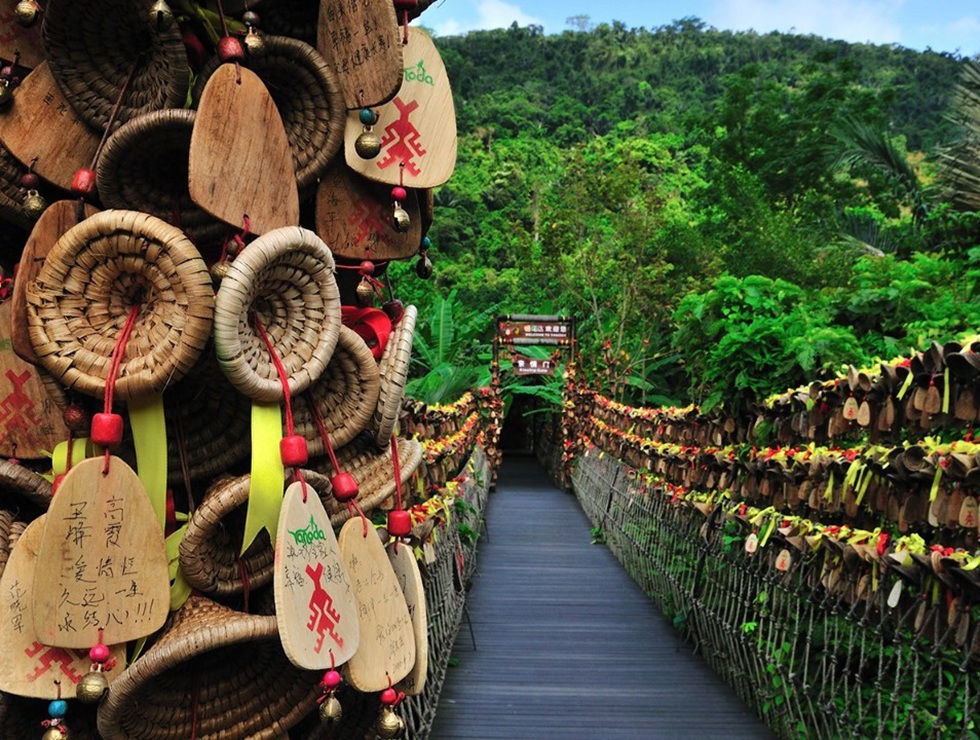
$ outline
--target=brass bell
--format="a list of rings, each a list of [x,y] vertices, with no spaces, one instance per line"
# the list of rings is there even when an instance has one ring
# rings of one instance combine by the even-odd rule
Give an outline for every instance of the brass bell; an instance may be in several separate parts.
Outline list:
[[[66,726],[56,725],[47,729],[43,735],[41,740],[68,740],[69,736]]]
[[[213,264],[209,269],[213,281],[218,282],[226,277],[230,269],[229,263],[224,259]]]
[[[357,302],[362,306],[371,306],[374,302],[375,292],[373,287],[367,279],[363,279],[357,284],[356,293]]]
[[[319,705],[319,719],[322,724],[329,725],[337,723],[342,718],[342,706],[335,696],[331,694]]]
[[[378,719],[376,725],[376,729],[380,737],[387,739],[395,738],[405,730],[405,724],[401,717],[389,706],[384,706]]]
[[[15,17],[18,23],[25,28],[33,26],[37,21],[39,16],[40,8],[34,0],[20,0],[15,7]]]
[[[170,6],[163,0],[157,0],[152,5],[150,9],[150,22],[152,27],[158,31],[166,31],[173,25],[175,18]]]
[[[77,685],[76,692],[76,698],[80,701],[87,704],[94,704],[99,702],[108,689],[108,682],[101,670],[93,670],[86,674]]]
[[[421,279],[426,280],[430,278],[433,272],[433,266],[431,261],[426,253],[421,253],[418,261],[416,264],[416,274]]]
[[[0,85],[0,111],[4,111],[8,109],[14,101],[14,97],[12,92],[12,88],[8,80],[4,80]]]
[[[249,26],[248,31],[243,41],[246,52],[250,55],[258,55],[264,52],[265,48],[265,42],[262,37],[254,26]]]
[[[381,138],[372,130],[366,130],[357,137],[354,145],[356,153],[363,159],[372,159],[378,156],[381,150]]]
[[[22,205],[23,210],[26,216],[33,220],[37,219],[44,211],[47,208],[48,204],[45,198],[39,194],[37,190],[28,190]]]
[[[405,233],[409,230],[411,221],[408,212],[399,205],[396,205],[393,212],[393,224],[396,231],[400,233]]]

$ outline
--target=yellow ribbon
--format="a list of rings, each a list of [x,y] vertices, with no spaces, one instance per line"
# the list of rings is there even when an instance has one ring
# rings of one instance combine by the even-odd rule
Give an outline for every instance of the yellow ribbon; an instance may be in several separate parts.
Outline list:
[[[129,400],[127,406],[134,439],[137,462],[137,471],[146,491],[161,528],[165,528],[166,514],[167,472],[168,466],[165,415],[162,395],[154,394],[142,398]]]
[[[244,535],[241,553],[245,552],[262,529],[266,529],[274,545],[282,503],[284,483],[284,470],[280,454],[280,442],[282,438],[282,426],[281,409],[278,403],[253,403],[251,420],[252,454],[251,474]]]

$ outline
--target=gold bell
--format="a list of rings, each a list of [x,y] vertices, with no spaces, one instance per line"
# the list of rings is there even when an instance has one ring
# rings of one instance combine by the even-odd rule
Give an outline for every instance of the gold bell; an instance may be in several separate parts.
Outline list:
[[[373,159],[381,152],[381,138],[372,130],[366,130],[357,137],[354,145],[356,153],[363,159]]]
[[[373,287],[369,281],[365,278],[363,278],[358,284],[356,290],[356,297],[359,304],[363,306],[371,306],[374,302],[375,292]]]
[[[224,259],[213,264],[209,269],[213,281],[218,282],[227,276],[230,269],[229,263]]]
[[[18,23],[25,28],[33,26],[38,19],[40,9],[36,2],[32,0],[20,0],[15,7],[15,17]]]
[[[78,684],[76,690],[76,698],[80,701],[87,704],[94,704],[99,702],[108,689],[108,682],[101,670],[92,670],[84,676]]]
[[[45,198],[39,194],[37,190],[28,190],[22,205],[24,213],[32,220],[37,219],[46,209],[48,204]]]
[[[157,0],[152,5],[150,9],[150,22],[152,27],[158,31],[163,31],[167,30],[172,26],[175,19],[172,11],[169,5],[163,0]]]
[[[258,55],[265,51],[265,42],[262,37],[254,26],[249,26],[247,33],[243,41],[246,50],[249,55]]]
[[[42,736],[42,740],[68,740],[69,736],[67,728],[59,725],[49,727]]]
[[[395,230],[400,233],[405,233],[409,230],[411,221],[408,212],[399,205],[396,205],[393,212],[393,222]]]
[[[322,724],[329,725],[337,723],[342,718],[342,706],[335,696],[331,694],[319,705],[319,719]]]
[[[387,739],[395,738],[405,730],[405,724],[401,717],[397,714],[391,706],[384,706],[378,719],[376,725],[376,729],[380,737]]]

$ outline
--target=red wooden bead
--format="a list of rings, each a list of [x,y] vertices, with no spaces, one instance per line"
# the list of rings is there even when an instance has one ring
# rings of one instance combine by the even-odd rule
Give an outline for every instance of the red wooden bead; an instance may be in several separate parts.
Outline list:
[[[356,498],[359,492],[359,487],[357,481],[351,473],[343,472],[334,476],[331,480],[331,485],[334,497],[338,502],[345,502]]]
[[[107,645],[101,644],[97,644],[92,647],[89,652],[89,657],[92,662],[97,663],[104,663],[110,658],[110,651]]]
[[[396,691],[392,688],[389,688],[382,691],[380,699],[383,704],[388,705],[393,705],[397,702],[398,696]]]
[[[359,274],[364,275],[373,275],[375,270],[375,266],[373,262],[369,260],[365,260],[360,263],[359,268]]]
[[[335,670],[331,670],[326,672],[321,682],[322,687],[328,690],[333,690],[340,686],[342,682],[342,678],[339,672]]]
[[[307,441],[303,436],[294,434],[282,438],[280,445],[280,453],[283,464],[288,467],[298,467],[307,464],[309,458],[308,451]]]
[[[90,197],[95,193],[96,185],[96,174],[92,169],[86,168],[80,168],[75,172],[71,182],[70,189],[73,194],[82,197]]]
[[[401,509],[396,509],[388,512],[387,524],[387,528],[392,537],[407,537],[411,532],[412,524],[409,512]]]
[[[28,172],[23,175],[20,180],[21,186],[28,190],[33,189],[37,189],[40,183],[40,179],[39,176],[32,172]]]
[[[72,432],[81,433],[90,428],[90,422],[89,417],[84,408],[75,403],[71,403],[63,410],[63,421]]]
[[[111,448],[117,446],[121,443],[123,434],[123,419],[121,415],[113,413],[97,413],[93,415],[91,429],[91,439],[98,446]]]
[[[407,192],[404,187],[396,186],[392,188],[391,194],[392,200],[401,202],[406,200],[407,196]]]
[[[241,62],[244,58],[244,50],[241,43],[236,37],[230,36],[225,36],[219,40],[217,49],[219,58],[222,62]]]

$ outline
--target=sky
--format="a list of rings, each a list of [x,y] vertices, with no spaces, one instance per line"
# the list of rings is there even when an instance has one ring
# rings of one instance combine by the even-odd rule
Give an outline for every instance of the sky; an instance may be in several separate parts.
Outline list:
[[[664,0],[492,0],[437,0],[422,16],[419,22],[439,35],[456,35],[470,30],[508,27],[515,21],[521,26],[542,25],[546,33],[558,33],[569,28],[568,18],[587,15],[593,24],[619,20],[629,27],[654,28],[691,15],[718,29],[795,32],[851,41],[899,45],[919,50],[927,49],[969,56],[980,54],[980,3],[975,0],[688,0],[684,2],[669,2]]]

